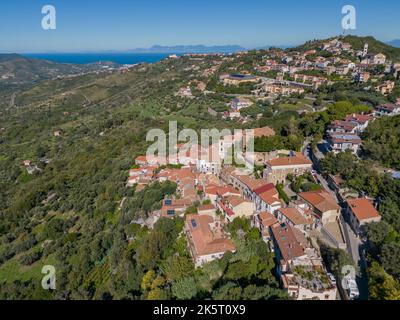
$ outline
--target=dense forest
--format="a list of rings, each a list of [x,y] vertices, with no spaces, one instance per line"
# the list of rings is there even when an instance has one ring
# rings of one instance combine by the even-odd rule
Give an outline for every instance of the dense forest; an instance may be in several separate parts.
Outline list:
[[[364,140],[363,149],[365,156],[372,159],[380,162],[389,168],[400,170],[400,117],[387,117],[374,122],[368,127],[364,135]]]

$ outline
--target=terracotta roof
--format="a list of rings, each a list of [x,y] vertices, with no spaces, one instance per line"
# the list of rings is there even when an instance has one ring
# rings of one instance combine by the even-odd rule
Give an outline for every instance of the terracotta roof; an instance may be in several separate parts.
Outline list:
[[[235,214],[232,210],[225,205],[222,201],[219,201],[217,202],[220,207],[221,207],[222,211],[228,215],[229,216],[234,216]]]
[[[265,180],[259,179],[258,180],[246,175],[235,175],[239,181],[246,185],[251,191],[254,191],[266,185],[267,183]]]
[[[231,194],[240,195],[240,192],[230,186],[224,186],[208,185],[210,186],[206,186],[204,193],[207,194],[217,195],[224,196],[228,194]]]
[[[245,202],[250,203],[250,202],[239,196],[236,196],[235,195],[231,196],[225,197],[226,202],[227,202],[233,207],[235,207]]]
[[[298,195],[302,198],[307,202],[317,209],[322,213],[327,211],[334,210],[341,210],[340,206],[336,203],[335,199],[327,192],[322,190],[318,190],[320,191],[314,191],[299,193]]]
[[[163,200],[163,205],[161,209],[161,216],[166,217],[173,217],[176,215],[170,215],[167,213],[171,210],[172,211],[177,211],[181,212],[185,211],[187,207],[188,207],[194,202],[187,198],[184,198],[180,199],[175,199],[171,200],[171,204],[167,206]]]
[[[275,187],[274,188],[267,191],[259,195],[260,199],[266,203],[270,205],[271,205],[277,202],[280,202],[279,195],[279,194]]]
[[[212,204],[208,204],[206,205],[202,205],[198,207],[198,210],[199,212],[202,211],[214,210],[217,208]]]
[[[305,249],[309,248],[308,247],[308,242],[303,232],[296,228],[292,228],[293,233],[298,243]]]
[[[357,124],[354,123],[349,121],[336,120],[331,123],[331,128],[342,128],[347,131],[351,131],[355,129],[353,128],[356,128]]]
[[[275,240],[278,246],[283,259],[287,262],[301,256],[305,255],[305,248],[297,241],[296,237],[292,228],[286,224],[279,224],[271,227],[272,232]]]
[[[274,225],[275,224],[279,222],[277,218],[273,215],[267,212],[263,212],[259,214],[259,218],[262,225],[267,228]]]
[[[186,215],[186,225],[191,237],[192,242],[194,247],[194,250],[197,255],[205,255],[229,251],[234,251],[235,247],[231,240],[224,237],[225,235],[222,230],[213,230],[210,225],[214,223],[214,219],[210,216],[206,215]]]
[[[195,179],[196,175],[192,172],[190,168],[182,168],[180,169],[165,169],[161,171],[158,175],[158,177],[165,177],[172,181],[176,182],[177,180],[182,181],[187,178]]]
[[[345,119],[346,121],[355,122],[362,124],[363,124],[369,121],[374,118],[370,115],[358,114],[353,114],[351,115],[347,115]]]
[[[198,199],[197,191],[193,188],[186,188],[188,189],[184,189],[183,193],[183,197],[190,200],[192,202],[193,202]]]
[[[380,215],[373,205],[369,200],[364,198],[359,198],[361,199],[351,199],[347,200],[349,207],[352,211],[359,221],[376,218],[380,217]]]
[[[267,137],[274,136],[276,134],[274,130],[271,128],[267,126],[265,127],[252,129],[254,130],[254,134],[253,132],[255,138],[260,137]]]
[[[254,193],[258,195],[275,188],[274,184],[270,183],[266,184],[265,185],[258,188],[254,190]]]
[[[300,153],[295,153],[295,155],[293,156],[275,158],[267,162],[271,167],[283,166],[300,165],[312,165],[312,162],[305,157],[305,156]]]
[[[135,160],[135,161],[146,162],[147,162],[147,157],[143,155],[142,156],[138,156]]]
[[[278,211],[280,212],[289,220],[295,225],[305,225],[310,224],[313,222],[312,221],[304,217],[297,209],[293,208],[280,208]]]

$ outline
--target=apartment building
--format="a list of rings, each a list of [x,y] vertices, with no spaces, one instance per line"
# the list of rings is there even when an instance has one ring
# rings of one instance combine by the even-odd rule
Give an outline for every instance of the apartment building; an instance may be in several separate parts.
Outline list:
[[[220,211],[224,214],[225,218],[228,222],[232,222],[235,218],[251,218],[255,212],[255,208],[254,203],[243,198],[239,196],[233,196],[228,196],[217,200],[217,206]]]
[[[358,199],[348,199],[347,202],[348,205],[347,212],[350,218],[350,222],[354,231],[358,234],[362,231],[362,227],[370,223],[377,222],[381,222],[381,216],[370,201],[364,198]]]
[[[280,183],[285,183],[287,175],[290,174],[297,176],[302,175],[307,172],[311,171],[312,167],[312,162],[306,158],[300,153],[292,152],[289,156],[285,157],[280,157],[270,160],[266,162],[266,168],[264,172],[264,179],[269,183],[277,184]]]
[[[362,140],[361,139],[357,134],[349,133],[342,133],[332,132],[334,133],[329,133],[328,137],[328,141],[330,150],[336,154],[350,150],[353,154],[357,154],[362,144]]]
[[[298,196],[300,199],[304,201],[308,208],[307,209],[312,210],[314,217],[320,221],[324,225],[329,223],[333,223],[338,221],[340,214],[341,210],[340,206],[336,202],[336,201],[327,191],[323,190],[313,191],[299,193]]]

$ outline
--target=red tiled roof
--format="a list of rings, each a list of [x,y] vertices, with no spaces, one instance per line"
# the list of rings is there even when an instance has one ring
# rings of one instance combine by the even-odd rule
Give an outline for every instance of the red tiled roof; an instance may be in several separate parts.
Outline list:
[[[202,205],[198,207],[198,211],[200,212],[201,211],[205,211],[212,210],[216,209],[214,205],[212,204],[208,204],[206,205]]]
[[[274,184],[270,183],[266,184],[265,185],[258,188],[254,190],[254,193],[258,195],[275,188]]]
[[[246,175],[235,175],[237,179],[247,186],[251,191],[255,191],[255,190],[260,188],[266,185],[267,183],[265,180],[259,179],[258,180]]]
[[[363,124],[371,120],[372,118],[372,116],[367,114],[366,115],[362,114],[354,114],[350,115],[347,115],[345,119],[347,121],[352,121]]]
[[[235,215],[233,211],[225,205],[222,201],[218,201],[218,204],[225,213],[229,216],[233,216]]]
[[[314,207],[318,209],[322,213],[327,211],[334,210],[340,210],[340,207],[336,202],[335,200],[328,192],[321,190],[317,191],[314,191],[299,193],[299,196]]]
[[[267,162],[271,167],[282,166],[301,165],[312,165],[312,162],[306,158],[300,153],[296,153],[295,156],[281,157],[273,159]]]
[[[352,131],[357,126],[356,124],[352,122],[339,120],[336,120],[331,123],[331,128],[342,128],[347,131]]]
[[[231,196],[225,197],[225,201],[232,205],[232,207],[235,207],[241,204],[246,202],[249,203],[247,200],[239,196],[233,195]]]
[[[260,137],[267,137],[274,136],[276,134],[274,130],[272,128],[268,127],[265,127],[261,128],[255,128],[254,131],[254,136],[255,138]]]
[[[351,199],[347,200],[349,207],[359,221],[377,218],[381,216],[380,215],[379,213],[368,199],[362,198],[358,199]]]
[[[223,186],[209,185],[211,186],[206,186],[205,190],[205,194],[209,194],[223,196],[227,194],[233,194],[240,195],[240,192],[230,186]]]
[[[225,237],[222,230],[219,235],[211,229],[210,224],[214,223],[214,219],[210,216],[206,215],[186,215],[186,225],[191,237],[195,252],[195,254],[200,255],[205,255],[229,251],[234,251],[235,247],[231,240]]]
[[[143,155],[142,156],[138,156],[135,160],[137,162],[147,162],[147,157]]]
[[[310,224],[313,222],[305,218],[297,209],[293,208],[280,208],[278,211],[280,212],[289,220],[295,225],[305,225]]]
[[[261,200],[270,205],[272,205],[275,203],[280,202],[279,198],[279,194],[276,188],[274,186],[274,188],[260,194],[259,196]]]
[[[292,228],[285,224],[278,224],[280,225],[275,225],[271,227],[272,232],[275,240],[278,246],[283,259],[287,262],[301,256],[305,255],[305,249],[297,240]]]
[[[277,218],[273,215],[267,212],[263,212],[259,214],[259,219],[263,226],[267,228],[274,225],[275,224],[279,222]]]

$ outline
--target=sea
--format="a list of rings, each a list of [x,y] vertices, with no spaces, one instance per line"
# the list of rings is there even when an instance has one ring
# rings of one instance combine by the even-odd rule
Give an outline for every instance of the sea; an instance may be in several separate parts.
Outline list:
[[[42,53],[36,53],[34,54],[22,54],[26,57],[31,58],[42,59],[60,63],[80,64],[84,64],[100,62],[112,62],[120,64],[134,64],[146,62],[147,63],[152,63],[157,62],[169,56],[171,54],[163,53],[140,53],[142,54],[134,53]]]

